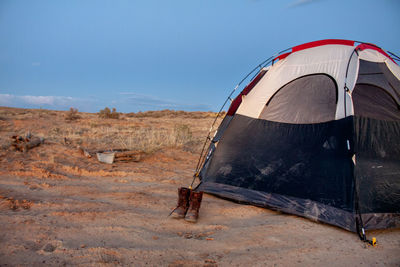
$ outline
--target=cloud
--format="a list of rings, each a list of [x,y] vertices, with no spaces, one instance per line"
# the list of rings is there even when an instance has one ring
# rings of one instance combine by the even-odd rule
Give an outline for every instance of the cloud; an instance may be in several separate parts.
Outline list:
[[[0,105],[3,106],[17,107],[32,108],[42,108],[63,109],[67,109],[71,107],[79,108],[80,107],[84,108],[89,103],[93,101],[91,100],[78,98],[74,98],[69,96],[44,96],[22,95],[4,94],[0,94]]]
[[[54,105],[56,98],[57,97],[51,96],[33,96],[27,95],[25,96],[15,96],[16,99],[20,99],[23,103],[24,102],[28,104],[39,105]]]
[[[30,65],[35,66],[40,66],[41,64],[41,62],[32,62],[32,64]]]
[[[321,0],[297,0],[292,2],[286,7],[288,8],[292,8],[301,6],[306,5],[320,1]]]
[[[79,111],[90,112],[97,112],[107,106],[117,108],[118,111],[125,112],[170,109],[176,110],[199,111],[206,111],[213,110],[212,106],[208,104],[194,103],[186,103],[164,99],[155,96],[132,93],[119,93],[119,95],[114,95],[106,99],[100,99],[96,97],[84,98],[79,98],[67,96],[42,96],[24,95],[0,94],[0,106],[18,107],[25,108],[43,108],[61,110],[67,110],[71,107],[77,108]]]
[[[9,103],[11,103],[14,97],[13,95],[5,94],[0,94],[0,105],[5,106],[9,105]]]
[[[148,95],[133,93],[128,92],[124,92],[119,94],[126,96],[122,101],[126,102],[132,106],[136,110],[140,110],[163,109],[186,110],[211,110],[212,108],[209,104],[193,103],[184,103],[170,100]]]
[[[173,108],[177,106],[177,103],[168,100],[164,100],[157,97],[147,95],[132,93],[125,93],[123,94],[128,96],[126,98],[130,103],[138,105],[143,105],[156,107],[167,108]]]

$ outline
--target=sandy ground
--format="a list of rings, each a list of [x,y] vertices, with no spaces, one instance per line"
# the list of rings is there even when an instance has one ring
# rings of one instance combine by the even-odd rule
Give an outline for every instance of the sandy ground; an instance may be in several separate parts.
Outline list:
[[[178,187],[190,184],[198,155],[181,148],[165,148],[148,155],[140,162],[117,163],[110,165],[100,163],[94,158],[89,159],[82,156],[75,147],[50,141],[25,153],[2,149],[0,155],[0,266],[110,266],[114,265],[147,266],[363,266],[400,266],[400,229],[368,232],[368,236],[377,238],[378,244],[375,248],[360,242],[356,234],[331,226],[261,208],[237,204],[208,195],[204,196],[199,221],[195,224],[166,217],[176,204]],[[4,140],[12,129],[5,124],[9,129],[0,131]]]

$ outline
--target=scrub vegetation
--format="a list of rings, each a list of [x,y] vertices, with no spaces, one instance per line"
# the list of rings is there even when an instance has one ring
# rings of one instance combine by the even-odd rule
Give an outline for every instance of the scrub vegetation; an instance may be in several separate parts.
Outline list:
[[[178,148],[195,153],[199,153],[203,142],[216,113],[212,112],[193,112],[166,110],[131,113],[118,113],[115,108],[111,110],[107,107],[96,114],[79,112],[76,108],[72,108],[68,111],[56,111],[41,109],[22,109],[0,108],[0,121],[4,122],[3,133],[8,131],[8,135],[23,135],[28,132],[41,137],[50,142],[65,143],[65,139],[71,145],[77,145],[90,149],[101,149],[105,150],[118,149],[141,150],[151,153],[164,148]],[[17,126],[11,131],[12,121]]]
[[[100,110],[99,115],[100,118],[104,118],[119,119],[120,115],[121,114],[116,111],[116,108],[112,108],[112,111],[107,107],[102,110]]]
[[[65,120],[68,121],[74,121],[80,119],[81,117],[78,113],[78,109],[71,107],[69,111],[66,113]]]

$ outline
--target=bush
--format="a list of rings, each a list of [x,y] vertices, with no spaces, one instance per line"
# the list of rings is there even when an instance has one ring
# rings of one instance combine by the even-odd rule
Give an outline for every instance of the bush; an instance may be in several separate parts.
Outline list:
[[[69,111],[68,111],[66,115],[65,120],[70,121],[74,121],[80,119],[81,117],[82,116],[78,115],[78,109],[71,107]]]
[[[99,115],[100,118],[106,118],[119,119],[120,113],[117,112],[115,108],[112,108],[112,111],[107,107],[102,110],[100,110]]]

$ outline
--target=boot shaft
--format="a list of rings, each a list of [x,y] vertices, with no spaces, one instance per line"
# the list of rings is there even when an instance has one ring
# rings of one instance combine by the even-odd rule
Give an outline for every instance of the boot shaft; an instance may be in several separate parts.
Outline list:
[[[178,202],[177,206],[179,207],[179,206],[187,208],[189,205],[189,200],[191,192],[192,191],[188,188],[183,187],[179,188],[178,189]]]
[[[179,188],[178,189],[178,202],[176,208],[172,211],[170,215],[172,215],[173,218],[184,218],[188,210],[189,206],[189,200],[191,192],[191,189],[183,187]]]
[[[192,191],[190,195],[190,205],[186,215],[185,218],[186,221],[194,223],[198,221],[197,220],[199,216],[199,211],[202,199],[203,193],[204,192],[194,192]]]
[[[203,192],[196,192],[192,191],[190,195],[190,209],[199,211],[200,207],[201,203],[203,194]]]

